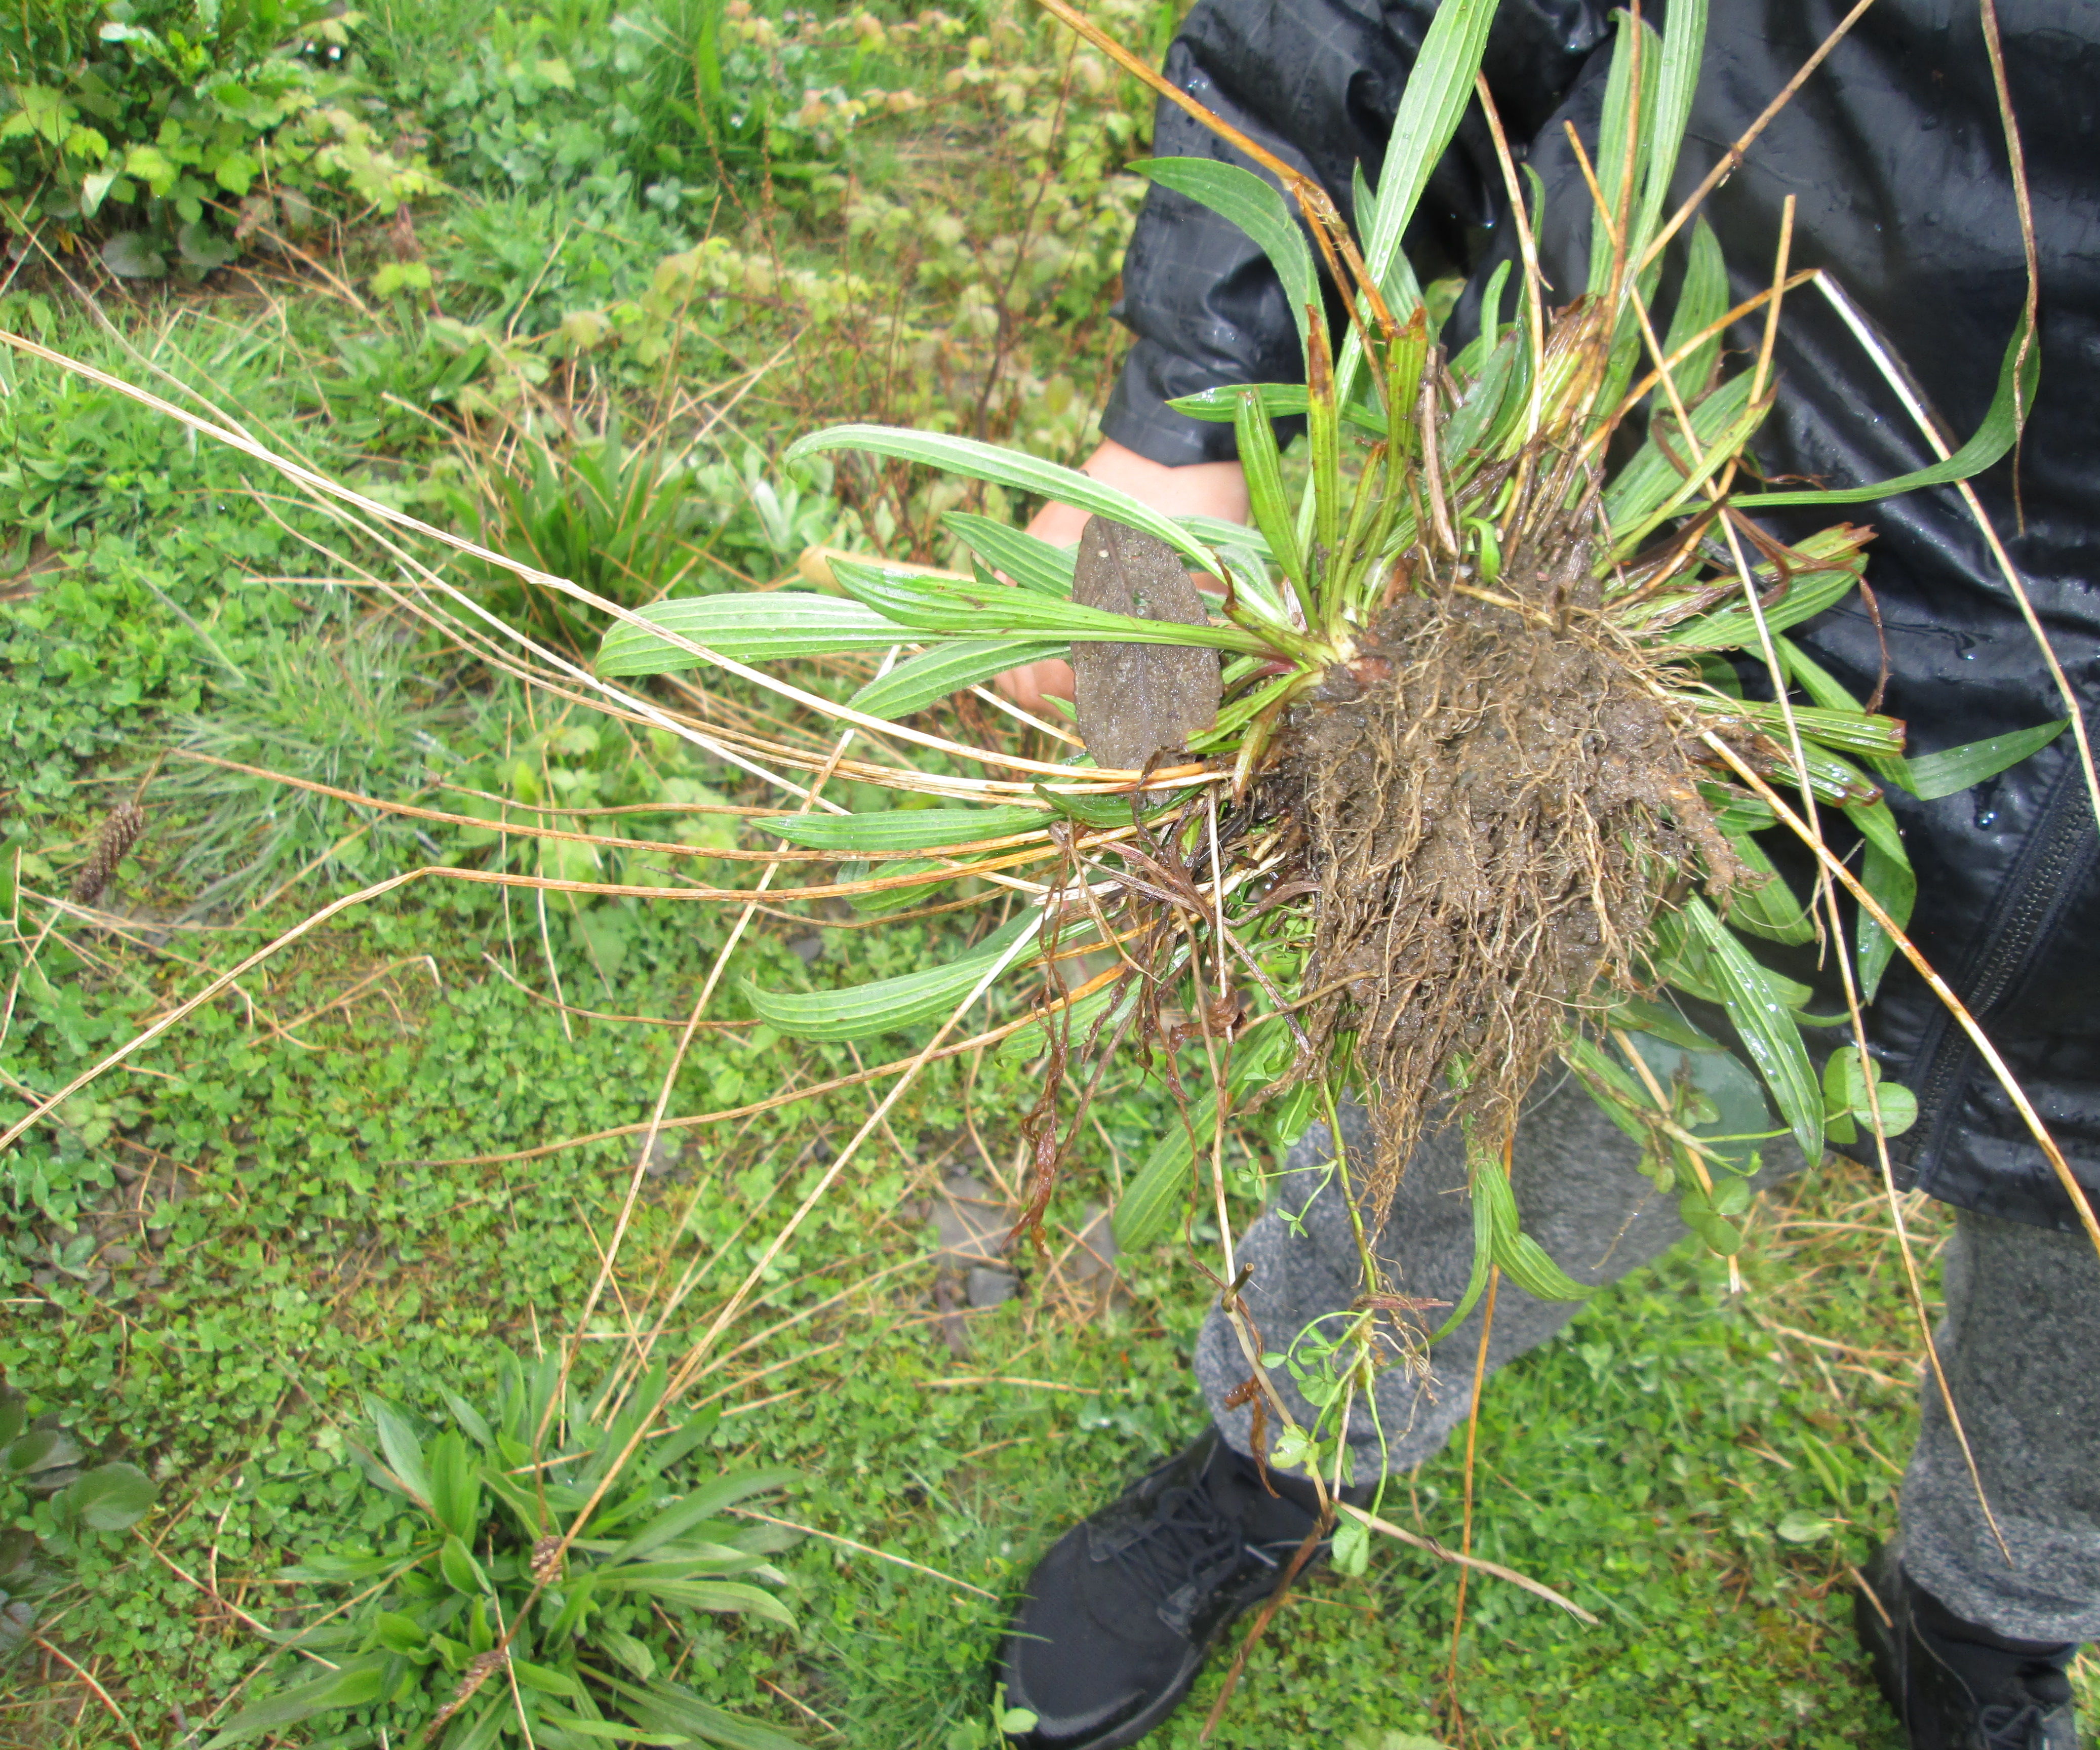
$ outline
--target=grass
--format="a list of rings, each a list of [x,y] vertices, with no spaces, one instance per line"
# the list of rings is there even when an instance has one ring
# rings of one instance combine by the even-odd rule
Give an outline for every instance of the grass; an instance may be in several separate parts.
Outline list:
[[[262,966],[0,1160],[0,1369],[43,1409],[150,1467],[162,1505],[135,1533],[86,1545],[0,1695],[0,1741],[190,1745],[322,1596],[280,1571],[382,1528],[345,1441],[369,1391],[427,1409],[492,1378],[496,1342],[529,1349],[575,1327],[636,1161],[633,1139],[546,1146],[645,1120],[729,919],[712,909],[426,882],[343,914]],[[821,45],[810,179],[655,205],[618,166],[521,189],[437,153],[459,186],[413,214],[432,288],[376,285],[395,244],[355,229],[311,265],[266,257],[201,290],[140,300],[98,289],[120,342],[49,271],[0,296],[6,324],[141,381],[146,360],[378,496],[475,534],[493,508],[483,483],[610,425],[690,466],[701,564],[721,583],[776,576],[808,539],[941,558],[937,490],[897,471],[805,474],[796,507],[755,500],[752,465],[827,417],[927,417],[1069,459],[1086,441],[1118,345],[1105,316],[1143,105],[1086,81],[1019,15],[995,7],[870,50]],[[662,881],[661,858],[505,835],[531,809],[771,802],[759,783],[662,735],[580,719],[386,609],[386,559],[234,458],[97,389],[7,363],[0,487],[11,569],[1,632],[9,1012],[0,1052],[10,1101],[54,1085],[325,900],[417,863]],[[1674,1258],[1600,1297],[1557,1342],[1498,1379],[1480,1416],[1476,1546],[1574,1596],[1604,1620],[1586,1630],[1511,1588],[1472,1586],[1450,1710],[1451,1569],[1402,1555],[1308,1585],[1259,1651],[1215,1742],[1410,1750],[1413,1736],[1498,1746],[1659,1743],[1888,1747],[1895,1736],[1850,1647],[1844,1571],[1891,1527],[1917,1351],[1872,1188],[1838,1170],[1803,1183],[1752,1221],[1739,1298],[1711,1260]],[[800,1638],[743,1624],[690,1638],[686,1679],[813,1742],[963,1750],[993,1743],[984,1674],[1015,1587],[1049,1538],[1201,1425],[1185,1360],[1205,1290],[1173,1246],[1125,1262],[1130,1300],[1097,1316],[1026,1255],[1021,1298],[967,1317],[967,1357],[933,1303],[927,1198],[950,1166],[1008,1176],[1035,1084],[1026,1063],[995,1053],[934,1065],[766,1276],[728,1361],[699,1388],[726,1412],[708,1457],[796,1465],[808,1481],[770,1510],[815,1532],[785,1558]],[[652,1155],[615,1283],[585,1339],[617,1342],[665,1272],[719,1259],[668,1338],[690,1336],[871,1104],[853,1087],[777,1113],[670,1132]],[[850,1050],[768,1038],[731,980],[675,1076],[669,1111],[696,1115],[854,1072]],[[858,932],[844,910],[757,917],[735,971],[776,988],[907,972],[940,955],[951,925]],[[1067,1236],[1140,1160],[1171,1109],[1158,1087],[1124,1076],[1104,1089],[1093,1149],[1051,1207]],[[144,785],[150,828],[92,917],[59,905],[109,808]],[[479,827],[405,821],[179,756],[189,751],[477,818]],[[1410,1479],[1402,1520],[1455,1542],[1463,1466],[1448,1453]],[[947,93],[930,116],[844,120],[847,72],[868,86]],[[483,17],[465,6],[415,9],[434,64]],[[720,815],[676,816],[701,843],[757,842]],[[1217,1673],[1157,1741],[1193,1745]],[[402,112],[426,122],[452,112],[402,73]],[[386,75],[400,19],[380,6],[373,66]],[[1238,1219],[1256,1210],[1258,1156],[1240,1157]],[[1140,41],[1172,15],[1143,7],[1118,23]],[[717,708],[767,709],[728,684]]]

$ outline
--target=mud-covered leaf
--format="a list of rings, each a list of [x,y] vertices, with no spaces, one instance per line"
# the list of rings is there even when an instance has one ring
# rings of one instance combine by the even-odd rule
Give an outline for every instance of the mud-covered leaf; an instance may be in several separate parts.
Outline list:
[[[1105,769],[1139,769],[1156,754],[1184,748],[1191,737],[1215,724],[1221,694],[1220,668],[1214,652],[1184,647],[1085,641],[1072,645],[1075,707],[1079,734],[1099,765]],[[1189,625],[1204,624],[1208,615],[1177,553],[1148,535],[1097,514],[1083,528],[1074,583],[1074,602],[1132,619]]]

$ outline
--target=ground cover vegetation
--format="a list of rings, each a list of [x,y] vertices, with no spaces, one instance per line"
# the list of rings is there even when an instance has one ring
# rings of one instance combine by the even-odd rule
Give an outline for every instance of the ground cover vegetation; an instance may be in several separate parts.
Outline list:
[[[1220,1216],[1245,1221],[1305,1100],[1213,1122],[1215,1199],[1183,1193],[1196,1148],[1157,1065],[1207,1086],[1201,1025],[1154,1065],[1108,1061],[1055,1184],[1030,1172],[1056,1029],[922,1061],[902,1091],[862,1073],[920,1055],[1026,917],[1004,867],[939,861],[969,745],[1058,768],[1070,750],[971,694],[925,717],[893,679],[849,756],[821,707],[867,699],[896,628],[796,663],[807,705],[721,669],[625,681],[615,711],[585,681],[618,610],[763,599],[771,621],[855,607],[851,553],[957,572],[1028,562],[1009,537],[1038,485],[930,476],[900,454],[784,455],[794,439],[846,419],[1008,446],[1043,465],[1083,455],[1121,344],[1107,315],[1152,99],[1099,52],[1018,7],[787,11],[742,4],[207,6],[54,7],[0,23],[9,261],[0,324],[357,491],[349,517],[248,456],[50,361],[2,352],[7,986],[0,1060],[9,1125],[147,1027],[173,1024],[0,1156],[6,1232],[0,1463],[0,1717],[11,1739],[53,1744],[537,1740],[990,1745],[997,1732],[983,1677],[1013,1588],[1048,1535],[1188,1433],[1202,1412],[1183,1371]],[[1479,1580],[1454,1637],[1454,1569],[1401,1551],[1311,1585],[1255,1652],[1215,1742],[1529,1744],[1639,1742],[1660,1715],[1707,1745],[1888,1743],[1843,1628],[1848,1571],[1888,1527],[1913,1395],[1917,1330],[1879,1192],[1836,1163],[1763,1205],[1714,1199],[1723,1241],[1599,1295],[1564,1340],[1497,1383],[1475,1449],[1425,1465],[1381,1510],[1454,1546],[1539,1576],[1599,1620]],[[1012,1250],[1017,1298],[973,1306],[929,1231],[960,1170],[1012,1219],[1035,1201],[1044,1243]],[[824,840],[835,814],[785,829],[796,766],[895,842]],[[836,992],[913,977],[921,1006],[877,1029],[837,1025]],[[1156,62],[1176,9],[1127,3],[1092,15]],[[426,866],[443,870],[327,915],[192,1008],[196,994],[332,903]],[[1027,1019],[1022,997],[990,992],[955,1039]],[[1091,1265],[1110,1207],[1124,1242],[1114,1293]],[[447,552],[381,520],[409,514],[493,557]],[[1218,1674],[1161,1741],[1194,1743]],[[1816,1113],[1843,1122],[1865,1098],[1842,1078]],[[907,760],[928,786],[898,800],[881,781]],[[1279,460],[1277,491],[1329,465]]]

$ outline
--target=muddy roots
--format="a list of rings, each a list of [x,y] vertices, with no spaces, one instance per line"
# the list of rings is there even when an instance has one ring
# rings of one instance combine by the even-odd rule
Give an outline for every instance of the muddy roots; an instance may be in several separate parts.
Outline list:
[[[1424,1123],[1462,1117],[1487,1146],[1507,1142],[1523,1094],[1549,1060],[1572,1010],[1604,1004],[1637,982],[1630,955],[1695,845],[1723,883],[1733,865],[1696,791],[1686,723],[1661,700],[1640,653],[1608,628],[1599,612],[1590,540],[1562,523],[1516,552],[1492,587],[1472,588],[1462,575],[1401,595],[1361,639],[1361,655],[1294,723],[1290,754],[1320,893],[1307,990],[1333,989],[1311,1017],[1317,1034],[1354,1029],[1361,1084],[1378,1089],[1378,1160],[1357,1188],[1365,1213],[1383,1212]]]

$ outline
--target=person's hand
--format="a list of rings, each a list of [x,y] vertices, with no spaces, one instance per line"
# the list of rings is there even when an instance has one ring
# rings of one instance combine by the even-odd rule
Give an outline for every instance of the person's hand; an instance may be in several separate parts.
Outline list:
[[[1250,511],[1244,472],[1238,461],[1176,467],[1154,462],[1112,441],[1105,441],[1082,466],[1080,471],[1132,495],[1154,509],[1170,516],[1202,515],[1243,524]],[[995,681],[1000,692],[1030,713],[1047,716],[1045,698],[1072,698],[1072,672],[1068,663],[1053,659],[1006,672]],[[1047,504],[1028,524],[1027,532],[1057,547],[1075,547],[1090,513],[1060,503]]]

